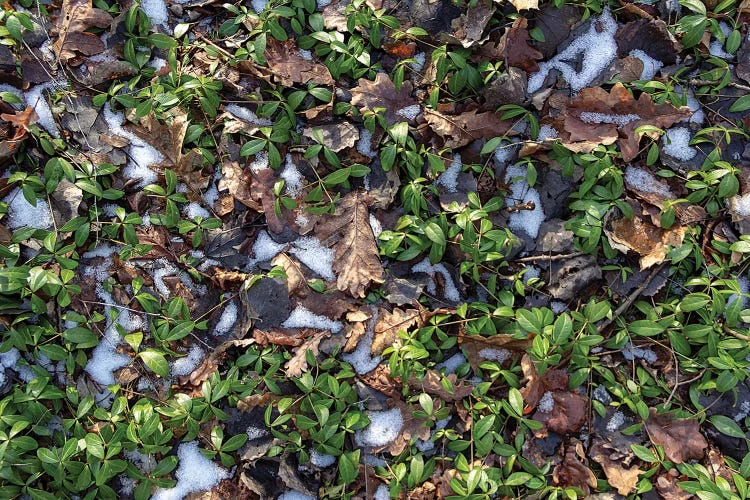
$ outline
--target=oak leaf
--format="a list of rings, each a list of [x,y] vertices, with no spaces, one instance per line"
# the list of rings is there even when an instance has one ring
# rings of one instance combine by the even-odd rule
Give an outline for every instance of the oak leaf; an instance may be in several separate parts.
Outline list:
[[[110,28],[113,22],[112,15],[101,9],[93,8],[91,0],[64,0],[61,7],[61,12],[54,22],[50,34],[57,37],[52,47],[60,61],[65,62],[75,58],[78,53],[88,56],[98,54],[104,51],[106,47],[98,35],[86,32],[89,28]]]
[[[514,21],[513,25],[507,31],[504,42],[504,55],[507,65],[521,68],[529,72],[534,72],[538,71],[539,67],[537,60],[541,60],[544,56],[541,52],[529,45],[530,36],[527,29],[528,23],[526,17],[520,17]]]
[[[318,350],[320,342],[331,334],[326,329],[318,332],[308,339],[302,344],[296,348],[292,357],[285,365],[285,373],[287,377],[299,377],[302,373],[308,369],[308,365],[306,357],[307,350],[310,350],[314,356],[318,356]]]
[[[347,292],[354,297],[365,297],[368,287],[373,283],[383,283],[383,270],[373,232],[369,222],[368,206],[374,200],[362,191],[354,191],[345,196],[333,215],[321,218],[316,225],[316,232],[323,245],[336,248],[333,269],[337,276],[337,286],[339,290]]]
[[[613,457],[622,455],[618,451],[607,447],[606,443],[599,438],[595,438],[594,442],[589,452],[589,456],[601,466],[607,478],[609,485],[616,489],[619,494],[627,496],[636,488],[640,475],[644,473],[639,468],[635,467],[629,469],[624,467],[620,460],[617,460]]]
[[[352,100],[352,105],[358,106],[363,113],[368,110],[373,112],[379,108],[385,109],[384,117],[388,126],[405,121],[405,117],[396,113],[400,110],[418,103],[411,96],[412,84],[406,80],[398,91],[394,84],[386,73],[382,72],[377,74],[374,81],[360,78],[357,86],[351,90]]]
[[[581,142],[588,144],[611,144],[616,138],[619,142],[624,162],[631,162],[639,152],[639,142],[644,132],[635,132],[638,127],[649,125],[661,128],[666,128],[692,115],[688,107],[676,108],[669,103],[655,104],[648,93],[642,93],[637,101],[623,84],[617,82],[608,94],[602,87],[585,88],[567,105],[564,118],[564,132],[561,137],[566,148]]]
[[[474,387],[466,380],[459,380],[455,374],[449,374],[445,376],[452,387],[450,391],[445,389],[442,382],[443,376],[435,370],[427,370],[424,375],[419,378],[415,377],[409,378],[408,385],[414,389],[418,389],[424,392],[438,397],[445,402],[450,402],[459,401],[472,394]]]
[[[285,86],[291,87],[295,84],[306,83],[313,83],[319,85],[331,85],[335,83],[329,71],[325,65],[304,59],[300,54],[293,41],[280,42],[270,36],[267,42],[265,54],[268,64],[268,69],[275,80]]]
[[[14,135],[8,139],[14,141],[20,140],[24,138],[30,130],[30,126],[37,122],[39,117],[32,107],[26,107],[26,109],[22,111],[18,111],[12,114],[8,113],[4,113],[0,114],[0,119],[7,121],[16,129]]]
[[[575,446],[568,446],[565,451],[565,456],[562,462],[555,467],[553,471],[553,479],[555,483],[566,487],[571,486],[577,487],[583,491],[585,495],[589,494],[591,488],[596,488],[597,484],[597,479],[593,472],[583,463],[577,457],[585,458],[585,454],[581,443],[575,440]]]
[[[371,351],[372,356],[377,356],[381,354],[385,348],[389,347],[396,339],[400,330],[406,330],[416,324],[420,321],[420,312],[415,309],[409,309],[403,310],[399,308],[394,308],[392,312],[382,309],[380,310],[377,321],[373,330],[374,333]]]
[[[671,414],[657,414],[656,408],[649,408],[649,417],[645,422],[645,427],[651,441],[655,445],[660,445],[664,448],[664,452],[667,459],[675,463],[682,463],[688,460],[702,458],[708,445],[706,438],[700,432],[700,426],[697,420],[685,418],[676,418]]]
[[[508,120],[501,120],[498,114],[490,111],[480,112],[476,109],[456,115],[446,115],[436,111],[425,109],[425,119],[435,133],[444,139],[446,148],[458,148],[466,145],[477,139],[483,138],[487,139],[503,135],[511,129],[512,122]]]
[[[487,337],[476,335],[459,335],[458,342],[465,353],[468,361],[474,370],[478,372],[480,364],[490,359],[485,355],[491,352],[498,351],[507,350],[509,357],[514,353],[522,352],[526,349],[531,346],[532,339],[520,339],[510,334],[498,334]],[[485,354],[482,354],[483,350]]]

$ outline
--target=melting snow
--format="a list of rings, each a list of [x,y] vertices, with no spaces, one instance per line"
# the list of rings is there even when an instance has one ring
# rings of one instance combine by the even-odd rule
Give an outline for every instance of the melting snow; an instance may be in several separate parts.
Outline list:
[[[684,127],[675,127],[667,129],[663,137],[664,144],[662,148],[663,152],[681,161],[688,161],[694,158],[697,153],[697,149],[688,145],[691,139],[690,129]]]
[[[271,260],[287,246],[284,244],[275,242],[265,230],[259,232],[253,246],[254,260],[256,262]]]
[[[537,139],[538,142],[541,142],[547,139],[556,139],[559,135],[558,131],[549,125],[542,125],[540,128]],[[496,151],[496,158],[497,156],[497,149]]]
[[[360,137],[357,143],[357,151],[364,156],[368,157],[373,158],[377,156],[377,152],[372,150],[372,134],[367,128],[363,128],[360,132]]]
[[[750,415],[750,401],[746,401],[741,402],[740,408],[738,412],[734,417],[735,422],[740,422],[746,418]]]
[[[592,19],[588,31],[577,38],[564,50],[548,61],[539,64],[539,71],[530,75],[528,82],[528,92],[533,93],[541,89],[550,71],[556,69],[561,72],[563,77],[573,90],[577,91],[589,85],[612,61],[615,57],[617,52],[617,45],[614,38],[617,28],[617,23],[613,18],[607,6],[598,18]],[[580,71],[576,71],[576,61],[580,59],[583,63]]]
[[[140,5],[141,8],[146,14],[154,25],[161,25],[167,22],[168,18],[168,14],[167,7],[164,0],[141,0]]]
[[[603,385],[598,385],[594,390],[592,394],[593,398],[597,400],[606,405],[612,402],[612,398],[607,390]]]
[[[526,180],[527,167],[519,165],[507,166],[505,177],[505,182],[509,183],[510,191],[506,197],[505,201],[507,206],[512,206],[518,204],[522,204],[533,202],[534,206],[534,210],[520,210],[510,214],[508,222],[508,228],[514,231],[524,230],[530,237],[535,239],[538,235],[539,229],[545,217],[538,192],[529,186]],[[520,176],[522,179],[511,182],[511,180]]]
[[[260,14],[260,13],[264,11],[268,3],[268,0],[251,0],[251,4],[256,13]]]
[[[269,167],[269,156],[267,151],[263,150],[256,153],[253,162],[249,164],[249,168],[252,172],[257,173]]]
[[[174,488],[164,489],[158,489],[152,497],[152,500],[175,500],[184,498],[188,494],[211,489],[229,476],[228,472],[204,456],[199,450],[197,441],[180,444],[177,452],[179,463],[175,476],[177,483]]]
[[[555,404],[554,398],[552,392],[548,391],[543,394],[537,405],[537,410],[543,413],[550,413],[553,411]]]
[[[232,302],[227,303],[214,329],[215,335],[220,336],[227,334],[237,321],[238,313],[238,307],[236,302],[232,301]]]
[[[336,457],[332,455],[323,454],[314,449],[310,450],[310,462],[315,466],[320,468],[324,468],[332,466],[336,463]]]
[[[396,114],[401,116],[409,120],[414,120],[421,111],[421,107],[419,104],[415,104],[400,109],[396,111]]]
[[[376,308],[373,308],[373,317],[369,320],[365,335],[359,341],[356,348],[353,352],[342,354],[341,358],[352,366],[357,373],[361,375],[368,373],[376,368],[382,359],[380,356],[372,356],[371,352],[374,335],[373,329],[378,317],[378,312]]]
[[[48,82],[37,86],[26,91],[24,100],[28,106],[32,107],[38,116],[37,123],[55,138],[59,138],[60,134],[57,128],[52,111],[45,97],[44,91],[62,87],[64,85],[60,82]]]
[[[205,353],[198,345],[193,345],[187,355],[174,361],[172,364],[172,368],[171,372],[173,376],[185,376],[191,373],[200,365]]]
[[[280,173],[280,177],[285,180],[285,186],[288,193],[292,196],[296,196],[302,187],[303,176],[294,163],[291,154],[287,154],[286,157],[285,166],[284,170]]]
[[[292,243],[293,247],[289,251],[294,255],[304,264],[328,282],[336,279],[332,269],[334,254],[333,249],[322,246],[321,242],[315,237],[310,236],[300,238]]]
[[[427,291],[431,294],[436,295],[437,291],[435,277],[435,273],[440,273],[444,279],[444,297],[453,302],[460,302],[460,294],[454,283],[451,275],[442,263],[431,265],[429,258],[425,258],[420,262],[412,267],[411,271],[415,273],[426,273],[432,278],[431,282],[427,284]]]
[[[149,168],[150,165],[157,164],[165,160],[163,155],[152,146],[144,141],[134,134],[126,130],[122,127],[123,117],[123,113],[114,113],[111,109],[108,102],[103,107],[103,113],[105,120],[109,127],[111,133],[125,138],[130,141],[129,154],[129,160],[123,172],[126,178],[136,179],[140,179],[139,186],[142,187],[148,184],[155,183],[158,179],[157,173]]]
[[[610,432],[614,432],[620,429],[620,428],[625,422],[625,414],[621,411],[616,411],[613,415],[607,424],[606,429]]]
[[[144,454],[136,450],[132,451],[124,450],[123,454],[125,458],[138,467],[139,470],[145,473],[148,473],[152,471],[156,468],[157,462],[153,454]]]
[[[643,69],[639,79],[643,80],[652,80],[656,75],[657,71],[663,67],[664,63],[652,57],[642,50],[638,49],[634,49],[628,54],[641,60],[643,64]]]
[[[24,227],[32,227],[38,229],[49,229],[53,224],[53,217],[48,202],[42,199],[37,199],[35,207],[30,204],[24,196],[20,188],[15,188],[2,200],[8,204],[7,227],[12,230]]]
[[[314,497],[307,495],[295,490],[289,490],[277,497],[277,500],[316,500]]]
[[[254,125],[261,126],[270,126],[274,124],[270,119],[264,118],[260,118],[252,111],[247,108],[234,104],[225,105],[225,111],[233,115],[237,118],[244,120]],[[255,2],[259,0],[253,0],[253,7],[255,7]]]
[[[381,447],[393,442],[400,433],[403,426],[403,418],[400,410],[396,408],[391,410],[381,411],[373,411],[367,412],[371,422],[366,428],[355,433],[355,441],[358,446]]]
[[[414,62],[408,64],[412,70],[417,71],[421,71],[424,66],[426,58],[426,54],[424,52],[420,52],[413,55]]]
[[[657,357],[655,353],[650,349],[645,349],[636,347],[632,343],[628,342],[623,346],[622,351],[623,356],[626,360],[631,361],[635,359],[642,359],[649,363],[653,363],[657,361]]]
[[[324,316],[318,315],[312,312],[303,306],[299,305],[291,312],[289,317],[281,324],[285,328],[311,328],[323,330],[329,330],[333,333],[339,332],[343,327],[342,323],[338,321],[334,321]]]
[[[369,214],[369,223],[371,228],[373,232],[374,237],[377,239],[382,232],[383,230],[382,226],[380,222],[373,214]]]
[[[466,358],[463,354],[459,352],[435,366],[435,370],[444,370],[444,374],[450,374],[455,373],[458,368],[466,362]]]
[[[450,165],[445,172],[441,173],[434,183],[437,185],[442,185],[448,192],[455,193],[457,192],[458,181],[458,177],[462,169],[462,160],[460,154],[455,154]]]
[[[388,500],[390,499],[390,495],[387,486],[383,485],[380,485],[375,492],[374,497],[373,495],[373,500]]]
[[[184,207],[184,212],[187,217],[191,219],[195,219],[200,217],[204,220],[210,218],[211,214],[203,207],[199,203],[191,202]]]
[[[620,127],[625,125],[633,121],[640,120],[641,116],[634,114],[628,114],[624,115],[620,114],[609,114],[593,112],[582,112],[579,117],[583,122],[593,124],[602,124],[600,123],[614,124]]]
[[[485,359],[495,361],[499,363],[503,363],[512,356],[509,350],[503,349],[484,348],[479,351],[479,356]]]
[[[633,188],[645,193],[653,193],[662,195],[669,198],[673,197],[671,190],[665,185],[658,180],[647,170],[634,166],[630,166],[626,168],[624,179],[626,184]]]

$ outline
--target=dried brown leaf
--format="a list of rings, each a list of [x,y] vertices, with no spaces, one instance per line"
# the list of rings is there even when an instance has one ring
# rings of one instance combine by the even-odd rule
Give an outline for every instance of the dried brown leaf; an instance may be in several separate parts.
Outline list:
[[[588,455],[601,466],[607,478],[609,485],[616,489],[619,494],[628,496],[636,487],[639,479],[639,477],[644,472],[635,467],[629,469],[624,467],[621,461],[613,458],[614,454],[619,454],[616,450],[606,447],[605,442],[596,437]]]
[[[325,65],[304,59],[293,41],[280,42],[270,36],[267,42],[265,55],[268,62],[268,66],[275,80],[285,86],[291,86],[301,83],[313,83],[319,85],[331,85],[335,83],[329,71]]]
[[[308,369],[306,354],[307,350],[311,350],[314,356],[318,356],[318,348],[321,341],[325,338],[330,336],[330,332],[326,330],[323,330],[308,338],[305,342],[295,349],[293,356],[285,365],[285,373],[287,377],[299,377],[302,373]]]
[[[388,399],[388,408],[398,408],[401,412],[403,420],[403,426],[399,435],[391,444],[387,446],[387,450],[391,455],[396,456],[400,454],[409,447],[413,437],[418,437],[423,440],[430,439],[431,433],[430,428],[425,425],[426,420],[422,419],[417,419],[414,415],[414,408],[410,405],[399,399]]]
[[[505,134],[512,127],[512,122],[508,120],[501,120],[498,114],[490,111],[484,112],[479,112],[475,109],[458,115],[446,115],[436,111],[425,109],[425,118],[433,131],[444,139],[446,148],[458,148],[466,145],[477,139],[483,138],[487,139]]]
[[[573,486],[582,490],[586,496],[589,494],[592,488],[596,488],[597,484],[596,476],[586,465],[579,460],[579,457],[584,459],[585,455],[581,442],[576,442],[575,446],[570,446],[566,447],[565,455],[563,461],[553,469],[553,481],[557,484],[566,487]]]
[[[695,497],[691,494],[686,492],[679,487],[677,483],[679,479],[679,472],[675,469],[671,469],[670,471],[657,477],[655,485],[657,492],[662,500],[688,500]]]
[[[303,136],[317,141],[320,136],[323,145],[335,152],[338,152],[344,149],[354,147],[359,137],[359,129],[349,122],[344,121],[339,123],[309,127],[304,129]]]
[[[373,232],[369,222],[368,205],[374,200],[362,191],[354,191],[345,196],[333,215],[321,218],[316,225],[316,232],[324,245],[335,248],[335,257],[333,269],[337,276],[337,286],[339,290],[347,292],[354,297],[364,297],[371,283],[383,283],[383,270]]]
[[[508,30],[505,39],[504,55],[507,65],[521,68],[528,72],[536,72],[539,68],[537,61],[543,59],[543,54],[529,45],[530,36],[527,29],[528,21],[524,16],[516,19]]]
[[[434,370],[427,370],[421,378],[411,377],[408,381],[408,385],[414,389],[418,389],[426,393],[437,396],[442,400],[448,402],[459,401],[470,395],[473,391],[474,387],[466,380],[459,380],[455,374],[450,374],[444,377],[451,383],[452,391],[449,391],[444,388],[442,383],[443,375]]]
[[[480,354],[483,349],[490,349],[499,350],[506,349],[512,354],[524,351],[531,345],[532,339],[519,339],[510,334],[497,334],[489,337],[485,337],[476,335],[459,335],[458,342],[465,352],[468,360],[474,370],[478,370],[481,363],[488,360],[488,358]]]
[[[365,112],[366,110],[373,111],[377,108],[385,109],[384,117],[388,126],[405,120],[404,116],[397,115],[397,111],[417,103],[411,96],[412,84],[406,80],[398,91],[386,72],[377,73],[374,81],[363,78],[359,79],[357,87],[351,90],[352,97],[351,104],[359,107],[361,112]]]
[[[390,346],[396,339],[400,330],[407,330],[420,321],[420,312],[415,309],[409,309],[403,310],[399,308],[395,308],[390,312],[381,308],[374,329],[373,342],[371,352],[372,356],[377,356],[381,354],[385,348]]]
[[[113,19],[111,15],[102,9],[93,8],[91,0],[63,0],[60,14],[55,18],[50,34],[57,37],[53,44],[53,48],[61,62],[66,62],[76,57],[78,53],[89,56],[103,52],[106,48],[98,35],[85,32],[92,27],[103,28],[108,28],[112,25]]]
[[[664,452],[667,459],[675,463],[682,463],[688,460],[702,458],[708,445],[706,438],[700,432],[700,426],[697,420],[685,418],[674,418],[673,414],[657,414],[656,408],[649,408],[649,417],[645,422],[645,427],[651,441],[655,445],[660,445],[664,448]]]
[[[554,407],[551,413],[544,413],[538,410],[534,415],[534,419],[544,424],[546,428],[562,435],[579,431],[582,426],[586,423],[588,410],[588,398],[574,392],[553,392],[552,396],[554,400]],[[543,436],[544,432],[539,434]]]
[[[538,0],[510,0],[510,1],[518,11],[524,10],[539,9],[538,3],[539,4]],[[494,0],[497,1],[499,0]]]

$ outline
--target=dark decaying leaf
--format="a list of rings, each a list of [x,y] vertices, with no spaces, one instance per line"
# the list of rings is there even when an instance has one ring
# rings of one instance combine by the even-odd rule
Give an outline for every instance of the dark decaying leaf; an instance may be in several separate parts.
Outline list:
[[[682,47],[669,30],[667,24],[661,20],[640,19],[625,24],[617,32],[615,36],[618,48],[618,55],[621,59],[627,56],[634,50],[642,50],[653,58],[667,65],[674,64],[681,51]]]
[[[534,419],[542,423],[547,429],[562,435],[578,431],[587,422],[589,401],[587,397],[574,392],[566,392],[559,391],[551,393],[554,403],[553,410],[549,413],[538,411],[534,414]],[[536,435],[543,436],[539,431]]]
[[[475,109],[456,115],[448,115],[435,111],[425,109],[425,118],[433,131],[445,141],[445,148],[459,148],[481,138],[488,139],[502,135],[509,131],[514,122],[507,120],[501,120],[499,114],[491,111],[481,112]]]
[[[557,484],[566,487],[572,486],[581,489],[586,495],[590,494],[591,488],[596,488],[597,484],[596,477],[591,469],[590,469],[580,460],[585,458],[585,453],[582,445],[578,440],[574,440],[574,446],[566,446],[564,460],[553,469],[553,481]]]
[[[371,81],[364,78],[359,79],[358,85],[351,90],[352,98],[352,105],[358,106],[363,113],[367,110],[374,111],[379,108],[385,109],[384,116],[388,126],[407,120],[403,116],[396,114],[400,110],[417,104],[412,95],[412,83],[406,80],[398,91],[386,72],[382,72],[377,74],[375,80]]]
[[[529,44],[530,37],[527,29],[528,23],[527,18],[521,17],[516,19],[506,33],[504,47],[504,54],[507,65],[521,68],[529,72],[533,72],[538,71],[539,67],[537,61],[543,59],[543,54]]]
[[[688,460],[702,458],[708,445],[706,438],[700,432],[700,425],[697,420],[685,418],[674,418],[674,414],[658,414],[656,408],[650,408],[649,417],[645,422],[645,426],[652,444],[663,446],[666,459],[676,463],[682,463]]]

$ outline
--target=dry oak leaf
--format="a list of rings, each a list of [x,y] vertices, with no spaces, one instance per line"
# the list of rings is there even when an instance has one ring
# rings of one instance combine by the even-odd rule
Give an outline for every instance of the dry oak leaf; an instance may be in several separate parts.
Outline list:
[[[498,114],[490,111],[482,112],[475,110],[467,111],[458,115],[446,115],[436,111],[425,109],[425,119],[433,131],[445,141],[444,146],[448,148],[458,148],[466,145],[477,139],[483,138],[487,139],[505,134],[511,129],[512,122],[508,120],[501,120]]]
[[[662,500],[689,500],[695,497],[691,494],[686,492],[677,485],[680,473],[675,469],[671,469],[667,473],[660,475],[657,479],[655,485],[657,492]]]
[[[271,37],[267,41],[265,54],[270,72],[276,81],[288,87],[301,83],[313,83],[319,85],[331,85],[335,83],[329,71],[325,65],[306,60],[299,53],[298,49],[293,41],[280,42]]]
[[[612,458],[613,452],[618,453],[617,451],[608,448],[603,440],[596,437],[588,455],[601,466],[607,478],[609,485],[616,489],[619,494],[627,496],[636,488],[639,476],[644,472],[636,467],[628,469],[623,466],[619,461]]]
[[[481,354],[484,349],[490,350],[489,352],[502,350],[505,349],[511,353],[516,352],[522,352],[532,345],[532,338],[520,339],[511,334],[498,334],[487,337],[476,335],[459,335],[458,342],[467,356],[467,359],[474,371],[478,371],[480,364],[491,359]]]
[[[635,131],[639,126],[650,125],[664,129],[692,115],[688,107],[676,108],[669,103],[655,104],[648,93],[642,93],[636,101],[632,95],[622,84],[617,82],[608,94],[602,87],[584,88],[567,106],[564,119],[564,131],[567,137],[561,137],[565,146],[573,145],[577,142],[611,144],[613,136],[618,139],[624,161],[631,162],[639,153],[639,141],[644,133]]]
[[[359,137],[359,129],[352,124],[346,121],[333,124],[315,126],[304,128],[302,136],[316,140],[320,140],[323,145],[335,152],[338,152],[344,149],[354,147]]]
[[[553,469],[553,479],[555,483],[566,487],[571,486],[577,487],[583,491],[585,495],[589,494],[591,488],[596,488],[597,484],[597,479],[593,472],[583,463],[577,457],[585,458],[585,453],[582,445],[579,441],[575,440],[575,446],[567,446],[565,452],[565,456],[562,462]]]
[[[16,129],[14,135],[8,139],[11,141],[17,141],[23,139],[30,130],[30,126],[37,122],[39,117],[32,107],[26,107],[26,109],[22,111],[18,111],[12,114],[6,113],[0,114],[0,119],[7,121]]]
[[[539,68],[537,61],[543,59],[543,54],[539,51],[529,45],[530,36],[527,28],[528,22],[525,17],[520,17],[514,21],[513,25],[507,31],[504,42],[504,56],[507,65],[517,67],[523,69],[528,72],[536,72]]]
[[[360,78],[357,86],[351,90],[352,99],[351,104],[359,107],[361,112],[374,111],[378,108],[384,108],[384,117],[388,126],[407,120],[403,116],[396,114],[400,110],[418,103],[411,97],[412,83],[406,80],[398,91],[394,84],[386,73],[378,73],[374,81]]]
[[[414,389],[418,389],[424,392],[438,397],[445,402],[450,402],[459,401],[472,394],[474,387],[466,380],[459,380],[455,374],[446,375],[445,378],[451,383],[452,391],[449,391],[444,388],[442,382],[443,376],[435,370],[427,370],[421,378],[413,377],[409,378],[408,385]]]
[[[424,424],[426,420],[422,419],[417,419],[414,415],[414,407],[411,405],[399,399],[388,399],[388,408],[399,408],[403,419],[403,426],[400,433],[391,444],[386,447],[389,452],[392,456],[397,456],[410,446],[413,437],[417,437],[425,441],[430,439],[431,433],[430,428]]]
[[[54,21],[50,34],[58,37],[53,44],[53,49],[61,62],[66,62],[76,57],[78,53],[88,56],[98,54],[104,51],[106,47],[98,35],[85,32],[92,27],[103,28],[111,27],[113,20],[112,15],[101,9],[93,8],[91,0],[64,0],[61,7],[61,13]]]
[[[675,463],[682,463],[688,460],[702,458],[708,445],[706,438],[700,432],[700,426],[697,420],[685,418],[674,418],[672,414],[657,414],[656,408],[649,408],[649,418],[644,422],[646,430],[652,443],[663,447],[666,458]]]
[[[586,423],[588,414],[588,398],[575,392],[553,392],[552,395],[554,402],[553,412],[545,413],[538,411],[534,414],[533,418],[543,424],[548,429],[562,435],[569,433],[576,432]],[[537,431],[537,437],[544,437],[547,432]]]
[[[325,338],[330,336],[330,332],[326,330],[323,330],[318,332],[308,339],[302,344],[296,348],[292,357],[285,365],[285,373],[287,377],[298,377],[309,368],[306,358],[306,351],[310,349],[314,356],[318,355],[318,348],[321,341]]]
[[[320,219],[316,225],[316,232],[323,245],[336,248],[333,269],[337,276],[337,288],[355,297],[365,298],[368,287],[373,283],[383,283],[383,269],[374,235],[370,226],[368,206],[375,200],[362,191],[354,191],[345,196],[332,215]]]
[[[371,355],[376,356],[381,354],[385,348],[389,347],[396,339],[400,330],[406,330],[414,325],[419,323],[421,318],[420,313],[417,309],[409,309],[403,310],[395,307],[391,313],[384,309],[380,309],[377,321],[373,330],[373,341],[371,349]]]

